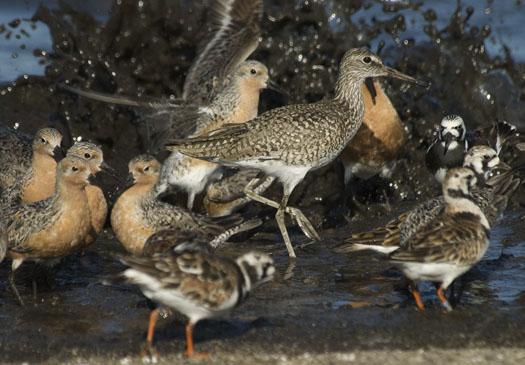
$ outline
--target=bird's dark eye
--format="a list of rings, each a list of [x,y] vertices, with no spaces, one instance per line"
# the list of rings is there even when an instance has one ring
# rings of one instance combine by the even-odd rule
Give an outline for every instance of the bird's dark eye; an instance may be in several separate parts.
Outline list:
[[[149,166],[146,166],[144,169],[145,173],[147,171],[149,171]]]
[[[41,138],[41,142],[46,143],[46,140],[43,138]]]
[[[78,168],[75,166],[73,166],[72,169],[72,171],[76,172],[77,170],[78,172]]]
[[[257,72],[255,69],[251,69],[250,72],[253,76],[254,75],[258,73]]]
[[[91,156],[89,153],[85,153],[84,156],[84,157],[88,159],[92,157]]]
[[[371,57],[367,56],[366,55],[363,59],[363,62],[368,64],[369,63],[371,62]]]

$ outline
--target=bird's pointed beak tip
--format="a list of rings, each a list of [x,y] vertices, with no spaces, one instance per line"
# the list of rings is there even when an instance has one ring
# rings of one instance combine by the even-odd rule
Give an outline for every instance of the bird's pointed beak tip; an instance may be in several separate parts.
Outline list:
[[[427,89],[430,87],[430,83],[426,81],[420,80],[417,79],[411,76],[405,74],[393,68],[387,67],[385,65],[386,74],[391,77],[396,78],[400,80],[406,81]]]

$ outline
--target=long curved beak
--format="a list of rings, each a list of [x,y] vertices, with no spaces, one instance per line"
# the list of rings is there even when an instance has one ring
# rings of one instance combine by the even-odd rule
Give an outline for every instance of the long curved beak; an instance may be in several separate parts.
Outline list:
[[[401,72],[387,66],[384,66],[387,76],[395,78],[412,83],[425,88],[431,85],[427,82],[418,80]]]

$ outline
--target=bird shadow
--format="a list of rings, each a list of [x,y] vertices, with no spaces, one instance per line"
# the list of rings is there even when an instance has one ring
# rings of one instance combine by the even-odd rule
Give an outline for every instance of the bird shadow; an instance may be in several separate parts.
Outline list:
[[[253,330],[275,326],[267,319],[260,317],[250,321],[234,319],[235,320],[204,320],[198,323],[194,329],[194,339],[196,343],[204,343],[212,340],[238,338]],[[184,332],[185,322],[180,319],[175,319],[167,326],[156,332],[156,342],[160,342],[176,340],[185,340]]]

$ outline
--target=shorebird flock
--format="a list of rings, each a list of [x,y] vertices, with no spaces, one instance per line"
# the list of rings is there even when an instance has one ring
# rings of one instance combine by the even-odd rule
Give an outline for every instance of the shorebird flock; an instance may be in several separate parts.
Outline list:
[[[247,58],[258,46],[263,9],[261,0],[213,0],[208,39],[187,74],[181,99],[158,99],[138,100],[131,97],[99,93],[64,84],[62,88],[86,98],[138,108],[148,127],[149,150],[129,161],[128,170],[133,180],[109,210],[103,191],[89,180],[103,170],[116,174],[104,161],[102,149],[92,142],[77,142],[61,155],[61,133],[53,128],[41,128],[32,137],[6,127],[0,127],[0,260],[11,259],[11,271],[7,280],[16,300],[23,306],[25,301],[16,286],[15,272],[25,260],[52,265],[65,256],[84,250],[95,242],[109,218],[113,232],[128,254],[116,256],[128,269],[106,281],[135,284],[152,303],[144,354],[154,356],[154,326],[161,311],[174,310],[186,315],[186,356],[206,357],[193,348],[193,327],[199,320],[225,314],[245,300],[250,291],[274,278],[276,271],[271,255],[252,251],[233,259],[220,255],[220,246],[237,233],[256,230],[264,223],[262,217],[247,218],[235,212],[247,204],[264,204],[276,210],[275,219],[291,261],[297,256],[285,222],[288,215],[309,239],[319,241],[321,236],[303,211],[287,204],[292,193],[309,172],[340,160],[343,164],[345,184],[352,186],[354,177],[365,179],[378,175],[389,177],[396,165],[397,156],[407,139],[402,121],[378,79],[386,76],[424,88],[428,84],[385,65],[377,55],[366,49],[349,49],[342,57],[332,95],[316,103],[287,105],[257,115],[261,90],[273,87],[266,64]],[[489,131],[476,131],[477,138],[470,138],[464,120],[455,114],[444,117],[427,152],[427,168],[442,185],[442,194],[415,206],[384,226],[353,234],[335,246],[335,251],[345,254],[368,249],[384,254],[407,278],[418,309],[425,310],[417,282],[428,281],[435,283],[438,298],[447,311],[453,310],[445,293],[452,282],[481,260],[489,245],[491,227],[498,221],[521,182],[515,171],[500,160],[499,152],[507,137],[517,131],[510,123],[499,123]],[[185,207],[168,203],[160,198],[176,189],[188,194]],[[264,196],[266,189],[277,179],[282,186],[282,199],[277,202]],[[193,212],[195,197],[202,192],[206,214]],[[162,162],[156,157],[168,150],[169,154]],[[225,167],[234,169],[232,174],[224,176]]]

